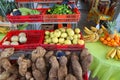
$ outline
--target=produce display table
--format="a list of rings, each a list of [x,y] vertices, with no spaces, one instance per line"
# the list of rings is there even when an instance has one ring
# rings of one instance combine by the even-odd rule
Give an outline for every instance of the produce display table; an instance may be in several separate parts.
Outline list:
[[[2,40],[5,35],[6,34],[0,34],[0,42]]]
[[[120,80],[120,73],[119,75],[120,69],[120,61],[114,60],[116,59],[111,59],[107,60],[106,57],[106,53],[112,48],[110,47],[109,47],[105,45],[103,45],[99,40],[98,42],[92,43],[86,43],[86,49],[87,47],[90,53],[91,53],[93,57],[93,61],[90,67],[91,73],[92,71],[92,76],[93,78],[97,76],[99,80]]]

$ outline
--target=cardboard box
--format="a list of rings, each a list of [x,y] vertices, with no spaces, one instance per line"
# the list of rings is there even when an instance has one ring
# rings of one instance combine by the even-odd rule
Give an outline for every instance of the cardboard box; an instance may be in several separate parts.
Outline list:
[[[41,30],[54,30],[54,24],[42,24],[41,26]]]

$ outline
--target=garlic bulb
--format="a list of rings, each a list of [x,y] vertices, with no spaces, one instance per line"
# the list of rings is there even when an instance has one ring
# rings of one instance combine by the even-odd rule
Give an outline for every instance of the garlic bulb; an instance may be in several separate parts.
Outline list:
[[[19,39],[19,42],[22,43],[26,43],[27,42],[27,38],[25,36],[21,36]]]
[[[22,33],[19,33],[18,37],[19,35],[19,37],[23,36],[27,36],[26,35],[24,32],[20,32]]]
[[[11,39],[11,41],[16,42],[18,41],[18,36],[12,36]]]
[[[5,41],[1,44],[4,45],[10,45],[10,41]]]
[[[19,43],[17,42],[11,42],[11,45],[19,45]]]

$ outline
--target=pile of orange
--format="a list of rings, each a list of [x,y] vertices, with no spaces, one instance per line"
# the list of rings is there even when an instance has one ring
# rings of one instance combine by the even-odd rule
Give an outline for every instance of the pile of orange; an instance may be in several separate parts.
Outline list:
[[[120,37],[118,35],[114,35],[111,39],[110,35],[105,35],[101,37],[100,36],[100,40],[103,44],[114,47],[120,46]]]

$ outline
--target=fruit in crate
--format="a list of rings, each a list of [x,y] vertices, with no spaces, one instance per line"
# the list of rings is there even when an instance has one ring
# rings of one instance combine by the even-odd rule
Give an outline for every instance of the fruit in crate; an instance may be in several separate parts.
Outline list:
[[[115,47],[120,45],[120,39],[119,34],[118,36],[116,29],[115,31],[115,27],[116,23],[114,22],[108,22],[106,23],[108,28],[106,29],[103,25],[102,27],[104,31],[104,35],[100,37],[100,41],[104,44],[108,46],[112,46]]]
[[[14,35],[10,38],[10,42],[9,40],[3,42],[2,45],[17,45],[22,44],[27,42],[27,38],[26,33],[22,32],[17,35]]]
[[[84,34],[83,39],[84,37],[85,42],[94,42],[98,41],[100,36],[103,32],[103,29],[102,28],[98,29],[95,27],[91,26],[90,29],[86,27],[84,27],[85,36]]]
[[[61,29],[57,29],[54,31],[45,31],[45,38],[44,43],[47,44],[52,44],[50,43],[55,44],[67,44],[65,45],[77,44],[84,45],[84,40],[82,40],[82,37],[80,33],[80,29],[79,28],[75,28],[74,30],[70,28],[64,29],[66,28],[59,28]]]

